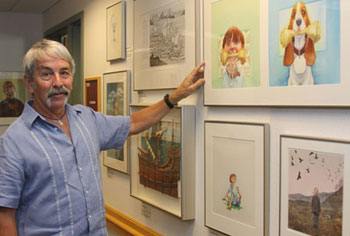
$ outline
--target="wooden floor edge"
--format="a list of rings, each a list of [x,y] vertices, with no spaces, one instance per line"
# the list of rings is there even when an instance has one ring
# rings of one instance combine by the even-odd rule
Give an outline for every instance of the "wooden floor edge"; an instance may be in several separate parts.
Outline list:
[[[109,205],[105,203],[106,219],[106,220],[119,227],[131,234],[137,236],[163,236],[146,226],[129,217],[118,211]]]

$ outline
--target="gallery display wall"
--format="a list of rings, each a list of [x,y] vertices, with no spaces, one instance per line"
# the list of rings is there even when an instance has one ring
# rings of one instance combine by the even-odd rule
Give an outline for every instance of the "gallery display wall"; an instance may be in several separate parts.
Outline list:
[[[316,157],[315,151],[328,154],[325,159],[334,158],[328,153],[339,152],[339,146],[345,145],[349,142],[333,142],[332,140],[350,140],[349,98],[346,92],[347,84],[334,92],[332,86],[322,86],[308,91],[303,87],[295,92],[285,84],[279,85],[284,87],[283,92],[269,92],[269,85],[263,81],[254,94],[246,94],[238,89],[236,95],[233,90],[220,94],[212,88],[212,72],[216,69],[212,60],[206,66],[206,87],[183,101],[180,105],[191,105],[195,107],[195,140],[193,144],[195,148],[194,163],[192,167],[195,174],[195,181],[193,185],[195,210],[193,220],[183,221],[180,217],[170,213],[165,210],[134,197],[130,196],[130,176],[123,172],[106,167],[101,159],[104,195],[106,203],[121,212],[160,233],[166,235],[220,235],[219,231],[235,235],[234,229],[222,227],[226,222],[214,221],[208,222],[206,204],[210,193],[206,193],[207,181],[213,181],[226,189],[229,183],[229,175],[224,179],[218,179],[210,172],[206,171],[208,154],[208,134],[205,123],[263,125],[268,128],[269,136],[259,134],[250,139],[260,143],[263,135],[266,146],[268,159],[266,168],[257,172],[260,176],[264,170],[264,181],[252,181],[257,185],[267,189],[264,202],[256,200],[258,211],[248,213],[246,222],[255,225],[259,221],[261,231],[253,233],[257,235],[267,229],[266,235],[296,235],[296,233],[287,229],[286,198],[288,190],[279,186],[286,185],[286,164],[291,160],[293,154],[281,151],[281,135],[289,140],[282,148],[303,153],[299,150],[309,150],[308,157]],[[97,0],[75,1],[63,0],[43,14],[43,31],[48,30],[71,16],[83,11],[83,46],[84,78],[101,77],[117,71],[129,71],[130,85],[130,104],[149,104],[158,101],[173,89],[161,87],[157,90],[141,89],[135,90],[135,70],[137,66],[135,42],[140,38],[134,38],[141,32],[134,32],[141,27],[135,24],[135,9],[140,0],[125,0],[126,29],[125,59],[107,60],[107,45],[106,9],[120,1],[112,0]],[[195,9],[192,13],[195,18],[195,31],[188,34],[196,34],[194,65],[203,60],[212,59],[216,56],[209,57],[205,31],[212,32],[208,27],[211,18],[220,22],[224,20],[214,18],[214,8],[202,22],[201,16],[206,15],[211,3],[225,1],[193,1]],[[251,37],[250,46],[259,46],[263,53],[259,57],[261,67],[255,67],[257,62],[252,59],[251,67],[263,74],[261,78],[266,79],[275,76],[268,73],[274,62],[269,62],[262,55],[267,55],[270,43],[267,36],[270,31],[262,31],[257,43]],[[225,145],[220,146],[228,166],[232,165],[232,169],[239,173],[237,177],[242,189],[242,209],[250,209],[247,205],[249,190],[244,190],[244,184],[252,183],[238,176],[247,176],[252,171],[247,166],[229,159],[234,150],[225,151]],[[258,11],[266,24],[270,17],[276,17],[272,11],[267,15],[273,1],[251,1],[252,7],[260,6]],[[345,147],[341,153],[339,164],[342,165],[343,185],[348,186],[346,171],[349,166],[349,153]],[[345,81],[347,74],[344,66],[349,58],[342,56],[337,65],[332,65],[329,70],[336,70],[340,81]],[[348,190],[344,190],[342,210],[342,220],[349,219],[349,208],[347,204],[349,196]],[[240,219],[236,209],[224,211],[231,219]],[[182,4],[182,1],[159,1],[160,6],[165,7],[174,3]],[[349,232],[349,227],[342,223],[342,236]],[[342,0],[338,0],[344,9],[350,9],[349,4]],[[293,4],[280,6],[277,10],[292,8]],[[246,132],[233,127],[234,135]],[[315,142],[304,141],[299,137],[311,137]],[[256,86],[256,82],[252,77],[247,86]],[[214,155],[211,160],[217,164],[225,165],[219,161]],[[340,42],[349,36],[341,31]],[[318,4],[328,6],[329,1],[317,1]],[[345,52],[350,49],[338,42]],[[258,168],[265,163],[254,161]],[[338,20],[344,22],[344,13]],[[307,194],[312,195],[314,190],[310,189]],[[344,107],[332,106],[333,102]],[[243,236],[247,231],[243,228],[241,232]],[[187,5],[192,1],[184,1]],[[256,148],[260,154],[262,149]],[[227,137],[233,137],[230,132]],[[238,171],[236,165],[241,165]],[[261,213],[262,208],[266,214]],[[327,95],[331,100],[326,100]],[[272,85],[279,83],[274,81]],[[323,97],[317,100],[317,96]],[[201,27],[203,31],[198,32]],[[266,30],[266,26],[261,27]]]

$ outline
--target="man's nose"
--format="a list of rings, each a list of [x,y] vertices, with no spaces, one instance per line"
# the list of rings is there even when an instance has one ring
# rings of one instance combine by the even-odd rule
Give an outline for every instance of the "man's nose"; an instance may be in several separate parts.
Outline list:
[[[58,73],[54,73],[53,85],[57,87],[61,87],[63,85],[62,78],[61,78],[59,73],[57,72]]]

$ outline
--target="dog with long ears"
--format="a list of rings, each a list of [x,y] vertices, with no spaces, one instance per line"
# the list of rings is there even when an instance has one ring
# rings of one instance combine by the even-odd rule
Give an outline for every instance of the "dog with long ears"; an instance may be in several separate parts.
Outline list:
[[[302,2],[297,2],[294,6],[291,13],[289,25],[287,30],[281,32],[281,43],[283,38],[288,43],[285,48],[284,61],[284,66],[290,66],[289,71],[288,85],[314,85],[314,80],[311,67],[314,63],[316,59],[314,44],[320,37],[320,29],[318,21],[316,25],[311,28],[311,22],[308,13],[306,5]]]

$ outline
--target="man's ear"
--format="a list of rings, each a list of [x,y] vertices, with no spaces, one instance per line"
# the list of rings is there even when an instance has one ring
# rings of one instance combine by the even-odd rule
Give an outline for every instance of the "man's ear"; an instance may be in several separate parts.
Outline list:
[[[34,92],[34,87],[35,87],[33,79],[31,79],[26,75],[24,75],[24,83],[28,92],[28,93],[33,94]]]

